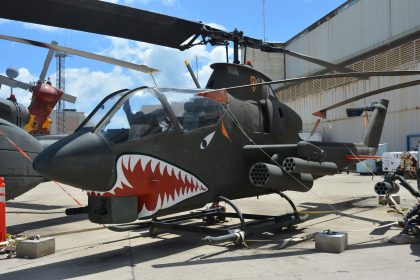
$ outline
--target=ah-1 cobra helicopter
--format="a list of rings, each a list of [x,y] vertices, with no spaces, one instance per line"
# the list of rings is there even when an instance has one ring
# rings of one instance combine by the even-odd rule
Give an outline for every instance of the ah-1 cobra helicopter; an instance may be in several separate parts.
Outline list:
[[[91,222],[106,224],[126,223],[145,218],[153,218],[140,226],[182,228],[172,224],[189,218],[229,216],[221,212],[217,202],[224,201],[233,206],[240,219],[242,234],[248,225],[243,218],[270,221],[284,226],[300,222],[302,218],[295,215],[286,217],[264,217],[260,215],[243,215],[231,200],[277,192],[290,201],[283,191],[309,191],[314,180],[325,175],[333,175],[340,170],[374,154],[379,143],[388,105],[388,100],[381,100],[370,107],[373,113],[361,143],[346,143],[303,141],[298,135],[303,125],[298,113],[278,101],[270,84],[337,77],[359,77],[399,75],[419,75],[420,71],[371,72],[355,73],[341,66],[290,51],[278,46],[245,36],[240,31],[227,32],[199,23],[104,2],[80,0],[73,1],[45,0],[34,3],[30,1],[15,1],[0,11],[0,17],[126,38],[184,50],[198,44],[225,45],[232,41],[234,50],[234,63],[217,63],[212,65],[213,71],[205,89],[186,90],[180,89],[142,87],[131,90],[124,89],[108,96],[97,106],[75,133],[48,147],[34,160],[34,168],[46,177],[88,191],[88,207],[79,211],[87,211]],[[270,52],[280,52],[307,60],[341,73],[275,81],[249,66],[239,64],[239,46],[256,48]],[[208,203],[214,203],[215,207],[205,211],[158,222],[158,217],[201,207]],[[243,240],[243,235],[229,233],[221,238],[209,238],[210,241]],[[44,18],[32,11],[48,9],[56,16]],[[391,89],[386,88],[363,94],[361,98]],[[420,84],[416,81],[398,85],[394,89]],[[332,106],[317,113],[323,117]]]

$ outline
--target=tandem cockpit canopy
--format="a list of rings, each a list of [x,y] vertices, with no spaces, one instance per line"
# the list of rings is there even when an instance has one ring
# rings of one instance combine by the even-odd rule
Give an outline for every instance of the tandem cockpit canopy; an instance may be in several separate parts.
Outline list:
[[[143,87],[133,90],[122,90],[109,95],[98,105],[81,125],[78,130],[88,130],[93,132],[102,134],[106,139],[112,143],[117,144],[153,136],[176,130],[181,130],[187,133],[201,128],[218,124],[223,109],[220,104],[210,99],[195,95],[203,90],[152,88]]]

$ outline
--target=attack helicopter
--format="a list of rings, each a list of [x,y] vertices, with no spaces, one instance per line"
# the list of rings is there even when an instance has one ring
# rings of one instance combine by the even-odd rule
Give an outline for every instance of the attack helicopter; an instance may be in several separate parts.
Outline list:
[[[0,85],[28,90],[32,93],[31,102],[28,108],[18,102],[17,98],[13,95],[6,99],[0,98],[0,176],[5,178],[8,186],[6,190],[6,200],[13,199],[35,187],[46,179],[40,174],[33,170],[31,161],[48,145],[66,136],[67,135],[49,135],[49,130],[51,123],[49,116],[52,110],[60,99],[68,102],[75,103],[76,97],[65,93],[60,89],[53,86],[46,76],[54,52],[59,51],[77,55],[117,65],[146,73],[152,73],[158,70],[143,65],[139,65],[103,56],[60,46],[54,41],[50,44],[0,34],[0,39],[16,42],[49,49],[39,78],[35,83],[25,83],[16,79],[18,72],[12,68],[8,69],[8,77],[0,75]]]
[[[298,136],[303,124],[299,115],[276,98],[271,85],[317,79],[340,77],[364,78],[375,76],[419,75],[420,71],[354,72],[344,67],[291,51],[278,44],[272,44],[245,36],[241,31],[226,32],[204,24],[105,2],[80,0],[71,1],[45,0],[34,3],[30,1],[14,1],[0,11],[0,17],[120,37],[184,50],[193,46],[206,44],[226,46],[233,41],[234,63],[217,63],[212,65],[213,70],[205,89],[185,89],[140,87],[132,90],[124,89],[113,93],[103,99],[75,132],[45,149],[34,161],[34,169],[46,177],[88,191],[88,206],[80,209],[70,209],[69,213],[87,212],[90,220],[95,223],[106,224],[130,223],[139,219],[152,219],[135,226],[149,228],[154,235],[158,228],[192,230],[188,225],[181,225],[177,222],[203,217],[209,221],[235,216],[241,220],[239,227],[229,229],[225,235],[207,238],[209,242],[230,241],[241,243],[255,225],[271,223],[278,227],[288,226],[301,222],[304,218],[298,215],[294,204],[284,191],[308,192],[317,178],[335,174],[342,169],[374,155],[379,143],[388,105],[387,99],[371,105],[372,115],[362,140],[358,143],[347,143],[304,141]],[[251,67],[239,63],[239,47],[291,55],[323,66],[338,73],[275,81]],[[276,217],[242,213],[231,200],[262,195],[277,192],[291,204],[295,213]],[[202,207],[209,203],[214,203],[209,209],[171,218],[160,217]],[[222,200],[233,207],[235,213],[226,213],[219,204]],[[48,8],[56,17],[44,17],[32,11],[41,11]],[[329,107],[317,113],[324,118]],[[400,84],[393,89],[415,85]],[[368,92],[361,96],[368,96],[376,92]],[[132,229],[129,225],[118,229]],[[244,219],[255,219],[251,224]]]

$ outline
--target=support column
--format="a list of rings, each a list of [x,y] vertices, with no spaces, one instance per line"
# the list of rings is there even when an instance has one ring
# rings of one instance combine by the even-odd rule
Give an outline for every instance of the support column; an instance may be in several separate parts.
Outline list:
[[[2,177],[0,177],[0,242],[2,242],[6,241],[6,196],[4,178]]]

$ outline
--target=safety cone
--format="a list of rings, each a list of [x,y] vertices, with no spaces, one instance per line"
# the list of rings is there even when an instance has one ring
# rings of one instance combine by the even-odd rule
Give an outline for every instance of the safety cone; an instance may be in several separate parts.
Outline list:
[[[0,242],[2,242],[6,241],[6,196],[4,178],[2,177],[0,177]]]

